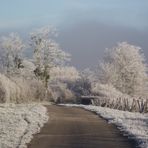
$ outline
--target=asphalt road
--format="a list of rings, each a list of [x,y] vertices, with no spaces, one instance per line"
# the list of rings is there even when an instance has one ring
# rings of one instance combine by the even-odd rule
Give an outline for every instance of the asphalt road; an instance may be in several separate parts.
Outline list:
[[[34,136],[34,138],[28,146],[28,148],[134,148],[133,143],[126,138],[128,137],[123,137],[119,131],[115,126],[111,124],[107,124],[107,122],[93,113],[90,112],[79,108],[74,108],[58,106],[47,106],[48,110],[50,118],[50,119],[47,124],[43,127],[40,133]]]

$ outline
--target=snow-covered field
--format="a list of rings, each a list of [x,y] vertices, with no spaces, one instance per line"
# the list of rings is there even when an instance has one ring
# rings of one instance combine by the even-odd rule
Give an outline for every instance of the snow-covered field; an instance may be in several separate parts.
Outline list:
[[[139,147],[144,148],[148,148],[148,114],[133,113],[125,111],[121,111],[113,109],[111,109],[103,107],[94,106],[90,105],[88,106],[82,105],[78,105],[68,104],[65,106],[69,106],[71,107],[73,106],[77,107],[81,107],[87,110],[88,110],[92,111],[96,113],[102,117],[108,120],[109,123],[113,123],[114,124],[126,135],[130,138],[135,139],[137,142]]]
[[[30,104],[22,105],[6,104],[4,105],[0,104],[0,148],[25,148],[27,143],[29,143],[31,140],[34,134],[39,132],[41,127],[48,121],[48,117],[46,108],[43,106],[39,104]]]

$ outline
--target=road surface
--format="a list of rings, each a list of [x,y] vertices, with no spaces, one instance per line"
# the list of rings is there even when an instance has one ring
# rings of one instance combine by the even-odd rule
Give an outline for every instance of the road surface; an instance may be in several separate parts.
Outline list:
[[[90,112],[83,109],[60,106],[47,106],[50,118],[48,122],[42,129],[40,133],[34,136],[34,138],[28,146],[28,148],[134,148],[133,143],[126,138],[128,137],[123,137],[119,131],[120,130],[117,130],[115,126],[111,124],[107,124],[107,122],[93,113]]]

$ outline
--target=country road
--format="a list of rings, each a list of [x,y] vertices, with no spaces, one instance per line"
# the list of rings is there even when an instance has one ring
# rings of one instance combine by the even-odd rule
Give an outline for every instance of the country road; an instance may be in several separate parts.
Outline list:
[[[107,124],[107,122],[93,113],[90,112],[79,108],[74,108],[59,106],[47,106],[50,118],[48,122],[42,129],[40,133],[34,136],[34,138],[28,146],[28,148],[134,148],[133,143],[127,139],[128,138],[122,136],[115,126],[111,124]]]

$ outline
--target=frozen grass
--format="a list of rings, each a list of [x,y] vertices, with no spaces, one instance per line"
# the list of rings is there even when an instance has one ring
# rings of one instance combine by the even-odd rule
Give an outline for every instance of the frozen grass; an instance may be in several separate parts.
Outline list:
[[[35,134],[39,132],[41,127],[48,121],[47,111],[45,107],[41,105],[33,104],[20,104],[22,105],[6,104],[4,105],[0,104],[0,148],[26,148],[26,144],[30,142],[33,137],[33,134]]]
[[[111,109],[103,107],[94,106],[90,105],[88,106],[82,105],[78,105],[68,104],[65,106],[70,106],[81,107],[88,110],[92,111],[96,113],[102,117],[108,120],[109,123],[113,123],[114,124],[126,135],[130,138],[135,139],[137,142],[139,147],[144,148],[148,148],[148,114],[133,113],[126,111],[121,111],[113,109]]]

